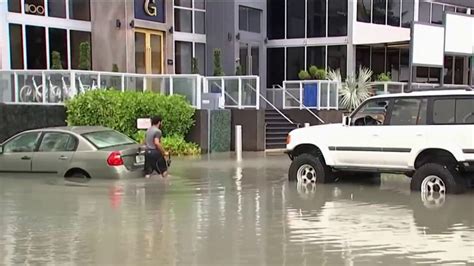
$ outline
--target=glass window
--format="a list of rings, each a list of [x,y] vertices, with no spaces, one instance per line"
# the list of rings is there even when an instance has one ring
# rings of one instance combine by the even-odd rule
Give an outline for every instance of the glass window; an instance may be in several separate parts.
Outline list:
[[[116,146],[135,144],[136,142],[124,135],[116,131],[111,130],[109,131],[101,131],[83,134],[83,137],[87,139],[89,141],[95,146],[99,149],[103,149]]]
[[[445,12],[455,12],[456,8],[453,6],[445,6],[444,9]]]
[[[402,0],[402,27],[410,28],[411,26],[411,22],[415,21],[414,20],[414,0]]]
[[[192,33],[192,11],[188,10],[180,9],[175,9],[175,27],[176,31],[181,32],[185,32]]]
[[[444,59],[444,75],[445,73],[444,82],[446,84],[453,84],[453,78],[454,62],[454,58],[451,56],[445,56]]]
[[[370,23],[371,21],[371,16],[372,0],[357,0],[357,21]]]
[[[324,46],[320,46],[316,47],[307,47],[307,65],[309,66],[313,65],[319,68],[325,69],[326,63],[326,47]]]
[[[457,13],[460,13],[467,14],[467,8],[459,7],[457,7],[456,10]]]
[[[420,1],[419,6],[419,21],[421,22],[430,23],[431,21],[430,17],[431,11],[431,4],[428,2],[424,2]]]
[[[66,18],[66,9],[65,0],[48,0],[48,16],[52,17],[65,18]]]
[[[284,60],[285,48],[268,48],[267,51],[267,87],[270,87],[276,84],[282,85],[283,81],[285,78],[285,64]]]
[[[285,26],[284,24],[285,20],[283,19],[285,16],[285,0],[267,0],[267,33],[269,39],[285,39]]]
[[[328,37],[339,36],[347,36],[347,32],[348,16],[347,18],[348,10],[348,1],[328,1]]]
[[[294,38],[305,38],[305,0],[291,0],[291,4],[287,4],[287,39]]]
[[[307,3],[307,21],[308,25],[307,26],[307,37],[311,38],[312,37],[326,37],[326,0],[308,0]]]
[[[73,151],[76,149],[77,143],[77,139],[68,134],[60,133],[46,133],[43,137],[40,145],[38,151],[41,152],[60,152]]]
[[[441,83],[441,69],[439,68],[429,68],[429,83],[434,83],[438,84]]]
[[[47,69],[46,60],[46,37],[45,28],[43,27],[30,26],[26,26],[26,38],[27,60],[27,69]]]
[[[261,11],[257,9],[245,7],[243,6],[239,6],[239,30],[251,32],[260,33],[261,31],[260,23]]]
[[[357,70],[361,67],[371,68],[370,61],[371,56],[370,51],[370,47],[366,46],[357,46],[356,49],[356,70]]]
[[[290,80],[295,80],[299,79],[298,75],[301,70],[306,68],[305,65],[305,48],[303,47],[294,47],[290,48],[287,48],[287,79]]]
[[[464,84],[463,80],[464,74],[464,58],[462,57],[457,57],[455,58],[454,75],[454,84]]]
[[[386,66],[385,60],[386,56],[385,55],[385,48],[383,47],[373,47],[372,50],[372,68],[374,76],[375,77],[379,74],[384,73],[385,71],[385,64]]]
[[[400,49],[396,48],[387,48],[386,72],[390,72],[392,79],[392,81],[399,81],[400,61]]]
[[[196,53],[194,57],[197,58],[198,62],[199,74],[204,75],[206,74],[206,57],[205,44],[203,43],[195,43],[195,53]]]
[[[201,34],[205,34],[205,12],[199,12],[197,11],[193,14],[195,14],[195,33]]]
[[[33,133],[28,133],[22,134],[16,137],[7,143],[4,147],[4,153],[9,153],[28,152],[32,152],[35,150],[38,139],[41,133],[37,132],[31,132]]]
[[[388,0],[387,20],[388,24],[388,25],[395,26],[400,26],[400,8],[401,8],[400,4],[401,4],[400,0]]]
[[[347,49],[345,45],[343,46],[328,46],[327,51],[327,65],[329,69],[340,69],[341,75],[344,79],[346,77],[347,71]]]
[[[426,104],[427,100],[415,99],[396,99],[394,102],[393,109],[391,115],[390,125],[421,125],[426,124],[426,115],[427,109],[426,111],[427,106]]]
[[[375,100],[370,100],[363,105],[352,117],[352,124],[356,126],[373,125],[380,125],[385,123],[386,114],[388,105],[388,101],[384,99],[377,99]]]
[[[70,39],[71,62],[71,69],[81,69],[81,60],[83,61],[82,65],[87,65],[83,63],[88,61],[91,67],[92,66],[91,49],[91,32],[75,31],[71,30],[70,35],[71,41]],[[81,59],[81,44],[84,48],[83,47],[83,53],[88,51],[85,48],[87,47],[87,43],[89,47],[88,54],[83,54]]]
[[[90,21],[90,0],[69,0],[69,15],[70,19],[89,21]]]
[[[205,0],[194,0],[194,8],[197,9],[205,10]]]
[[[25,0],[25,6],[24,4],[25,14],[33,15],[44,16],[45,16],[45,9],[44,0]]]
[[[9,24],[10,44],[10,57],[11,69],[22,69],[24,68],[23,61],[23,41],[22,26],[17,24]]]
[[[49,28],[49,37],[50,49],[49,53],[50,57],[50,69],[58,69],[55,60],[57,59],[53,56],[53,52],[59,53],[61,69],[68,69],[68,59],[67,36],[67,30],[62,29]]]
[[[456,123],[459,124],[474,124],[474,99],[470,98],[472,99],[457,99],[456,102]]]
[[[21,0],[8,0],[8,11],[11,12],[21,13]]]
[[[409,49],[400,49],[400,68],[399,81],[402,82],[408,82],[409,78],[409,54]]]
[[[443,5],[433,3],[432,6],[432,15],[431,22],[434,24],[442,24],[443,22]]]
[[[373,7],[373,23],[378,24],[386,24],[387,3],[385,2],[388,0],[374,0]]]
[[[455,123],[455,100],[453,99],[445,99],[441,100],[436,100],[434,101],[433,110],[433,122],[436,124],[450,124]]]
[[[135,68],[136,73],[143,74],[145,74],[147,70],[146,69],[146,34],[145,34],[141,32],[135,32]]]
[[[175,5],[178,6],[188,7],[191,8],[192,6],[192,0],[174,0]]]
[[[192,47],[192,43],[190,42],[186,42],[176,41],[175,44],[175,73],[178,74],[190,74],[192,69],[191,70]]]

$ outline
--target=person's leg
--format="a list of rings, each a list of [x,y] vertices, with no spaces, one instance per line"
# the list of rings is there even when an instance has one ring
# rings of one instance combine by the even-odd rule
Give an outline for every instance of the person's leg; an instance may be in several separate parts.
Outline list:
[[[145,178],[150,178],[151,175],[153,171],[154,167],[153,168],[153,163],[152,152],[148,150],[145,153],[145,161],[144,170]]]
[[[159,171],[159,172],[163,178],[166,178],[168,175],[168,169],[166,161],[164,157],[160,154],[158,159],[157,162],[157,167]]]

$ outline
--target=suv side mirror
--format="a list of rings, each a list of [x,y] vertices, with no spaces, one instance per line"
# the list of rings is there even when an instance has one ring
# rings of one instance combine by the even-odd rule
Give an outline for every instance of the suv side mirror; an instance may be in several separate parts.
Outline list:
[[[342,120],[343,127],[344,126],[350,126],[351,122],[351,117],[349,116],[343,115]]]
[[[4,153],[4,149],[3,145],[0,145],[0,155]]]

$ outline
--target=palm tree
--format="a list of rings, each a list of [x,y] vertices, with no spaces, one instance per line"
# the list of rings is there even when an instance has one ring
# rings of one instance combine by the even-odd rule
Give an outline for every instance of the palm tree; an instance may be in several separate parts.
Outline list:
[[[353,75],[349,75],[343,83],[341,75],[340,70],[329,70],[328,75],[329,80],[337,82],[337,84],[339,91],[339,95],[341,98],[340,103],[342,107],[348,109],[346,110],[352,111],[356,108],[365,100],[370,97],[370,90],[371,86],[370,83],[371,77],[373,73],[370,69],[361,67],[357,76]]]

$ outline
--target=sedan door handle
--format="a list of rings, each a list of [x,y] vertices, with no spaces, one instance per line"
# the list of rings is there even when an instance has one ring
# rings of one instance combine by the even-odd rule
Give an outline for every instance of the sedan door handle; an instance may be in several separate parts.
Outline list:
[[[60,155],[59,160],[66,160],[69,158],[65,156],[61,156]]]
[[[31,157],[27,156],[25,156],[20,159],[22,160],[31,160]]]

